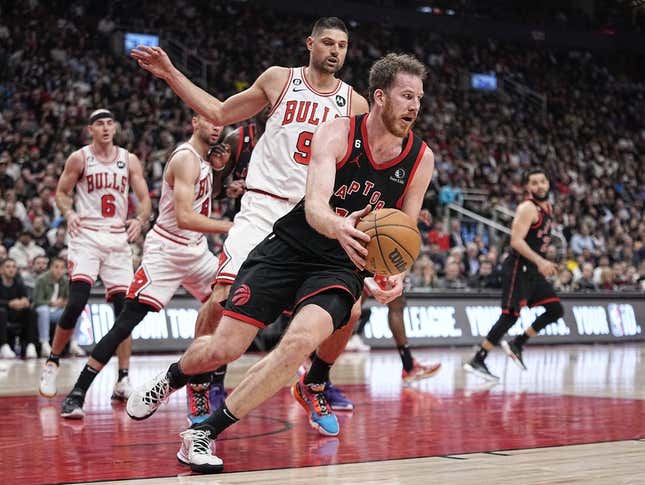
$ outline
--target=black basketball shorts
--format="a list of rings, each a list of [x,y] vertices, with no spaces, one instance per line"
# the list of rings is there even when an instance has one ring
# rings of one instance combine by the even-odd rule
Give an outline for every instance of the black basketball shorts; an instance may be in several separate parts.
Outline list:
[[[533,307],[543,305],[550,302],[560,301],[552,285],[547,281],[545,277],[536,270],[528,267],[519,258],[511,256],[504,262],[503,269],[502,299],[501,303],[502,313],[518,316],[520,311],[523,306]]]
[[[348,323],[352,306],[362,293],[363,287],[363,279],[357,271],[324,262],[312,254],[294,248],[272,233],[254,249],[241,267],[231,288],[225,307],[224,314],[258,327],[263,328],[275,321],[283,311],[293,309],[294,315],[304,304],[316,304],[329,313],[332,319],[335,330]]]

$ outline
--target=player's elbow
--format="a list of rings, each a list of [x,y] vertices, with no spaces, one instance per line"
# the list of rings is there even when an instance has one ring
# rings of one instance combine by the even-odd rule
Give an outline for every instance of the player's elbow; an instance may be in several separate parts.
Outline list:
[[[512,249],[517,250],[518,250],[518,247],[523,240],[523,238],[520,238],[513,236],[511,238],[510,244]]]

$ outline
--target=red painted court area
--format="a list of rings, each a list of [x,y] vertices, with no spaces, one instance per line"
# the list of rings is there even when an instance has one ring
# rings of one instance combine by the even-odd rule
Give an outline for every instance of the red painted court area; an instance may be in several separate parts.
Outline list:
[[[342,434],[337,438],[323,438],[308,426],[304,413],[285,389],[250,416],[225,432],[218,443],[217,454],[223,458],[226,472],[244,471],[436,456],[632,439],[645,438],[644,400],[565,396],[531,393],[508,393],[492,390],[467,393],[460,389],[451,394],[432,394],[413,388],[404,388],[388,394],[373,395],[366,384],[343,387],[355,401],[357,408],[354,413],[339,413]],[[0,397],[1,463],[4,483],[53,483],[159,477],[189,474],[190,470],[177,462],[175,454],[179,446],[177,433],[185,428],[183,392],[176,395],[149,420],[138,422],[128,419],[121,404],[106,408],[105,403],[87,402],[85,421],[66,421],[58,417],[62,396],[52,401],[36,397]]]

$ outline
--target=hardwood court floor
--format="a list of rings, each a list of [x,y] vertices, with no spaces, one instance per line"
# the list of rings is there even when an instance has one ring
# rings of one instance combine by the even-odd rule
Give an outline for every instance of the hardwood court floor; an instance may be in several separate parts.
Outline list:
[[[645,408],[644,345],[624,345],[529,347],[526,352],[527,372],[522,372],[498,351],[489,357],[489,368],[503,378],[494,388],[461,371],[461,362],[471,354],[471,349],[414,350],[417,359],[441,361],[444,369],[435,377],[406,387],[400,381],[400,360],[395,351],[343,355],[331,376],[357,404],[354,413],[338,413],[342,430],[338,438],[321,437],[307,425],[304,411],[294,402],[286,388],[220,437],[216,453],[225,461],[225,473],[215,476],[194,476],[174,458],[179,445],[177,433],[185,428],[185,392],[175,393],[168,404],[145,422],[130,421],[121,405],[109,401],[117,366],[112,362],[97,379],[86,400],[86,418],[80,423],[59,418],[60,404],[86,360],[72,359],[62,362],[58,397],[50,401],[35,394],[42,361],[0,361],[0,468],[5,483],[75,483],[117,480],[121,483],[210,483],[226,484],[259,483],[389,483],[542,483],[645,483]],[[151,377],[175,358],[171,356],[135,356],[130,371],[135,384]],[[235,386],[245,370],[262,356],[248,354],[230,367],[227,386]]]

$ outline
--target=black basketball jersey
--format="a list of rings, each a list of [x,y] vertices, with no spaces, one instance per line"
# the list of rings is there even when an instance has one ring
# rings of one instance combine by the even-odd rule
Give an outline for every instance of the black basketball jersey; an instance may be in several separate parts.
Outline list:
[[[551,210],[550,205],[546,211],[533,199],[527,199],[534,204],[538,212],[539,218],[537,222],[531,225],[525,237],[525,241],[533,251],[544,257],[548,246],[551,240],[551,229],[552,223]],[[521,258],[521,262],[531,269],[536,269],[535,264],[527,260],[514,250],[512,253],[515,257]]]
[[[343,159],[337,163],[333,194],[330,199],[330,205],[340,216],[346,216],[350,213],[362,209],[369,203],[374,209],[387,208],[401,208],[404,198],[422,158],[427,146],[422,140],[411,132],[403,140],[401,153],[393,159],[383,164],[378,165],[373,161],[368,143],[366,125],[367,115],[360,115],[351,118],[347,152]],[[294,209],[275,223],[274,233],[293,247],[313,254],[322,261],[354,268],[353,264],[337,240],[328,238],[320,234],[307,223],[306,219],[303,199]]]
[[[232,173],[234,180],[245,179],[247,175],[249,162],[251,158],[251,154],[256,143],[255,128],[255,124],[252,123],[238,128],[239,132],[238,146],[237,147],[234,155],[235,165]]]

